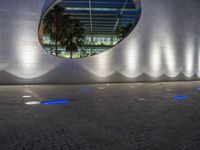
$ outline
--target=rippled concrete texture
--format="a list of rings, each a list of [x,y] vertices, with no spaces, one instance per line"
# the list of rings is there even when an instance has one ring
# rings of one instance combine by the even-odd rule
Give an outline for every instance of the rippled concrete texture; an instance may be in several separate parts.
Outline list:
[[[37,34],[39,22],[44,4],[51,0],[1,0],[0,11],[0,84],[4,84],[43,83],[75,83],[108,82],[122,82],[172,80],[192,80],[199,79],[200,73],[200,8],[200,0],[142,0],[142,15],[138,24],[133,32],[122,42],[110,50],[99,55],[79,60],[67,60],[52,56],[44,51],[39,43]]]
[[[200,82],[181,82],[179,83],[174,82],[170,83],[120,84],[111,84],[64,86],[59,85],[55,86],[0,86],[0,149],[3,150],[199,150],[200,148],[200,93],[196,88],[200,86]],[[40,101],[52,99],[65,99],[67,98],[71,101],[66,105],[25,105],[24,102],[36,101]],[[172,97],[176,95],[186,95],[188,98],[182,101],[174,101]],[[21,98],[25,95],[33,96],[30,98]]]

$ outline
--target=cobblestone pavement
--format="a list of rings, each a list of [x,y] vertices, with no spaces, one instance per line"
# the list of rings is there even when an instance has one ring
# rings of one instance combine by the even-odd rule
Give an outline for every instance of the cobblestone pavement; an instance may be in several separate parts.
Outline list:
[[[200,82],[173,82],[171,83],[145,83],[121,84],[75,85],[71,86],[67,85],[44,85],[22,86],[0,86],[0,150],[200,150],[200,92],[197,88],[200,84]],[[61,99],[68,99],[71,101],[67,104],[57,105],[26,105],[25,102],[51,100],[58,100]],[[175,95],[183,95],[188,97],[184,100],[172,100]],[[30,96],[22,97],[29,94]]]

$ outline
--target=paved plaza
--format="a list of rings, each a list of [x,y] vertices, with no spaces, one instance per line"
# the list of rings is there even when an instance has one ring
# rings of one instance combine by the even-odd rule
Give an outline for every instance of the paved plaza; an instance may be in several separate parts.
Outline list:
[[[80,85],[46,85],[12,86],[0,86],[0,150],[200,150],[200,87],[200,82],[177,82],[163,83],[141,83],[119,84],[102,84]],[[40,102],[49,100],[69,100],[69,103],[64,104],[50,105],[38,104]],[[30,105],[32,101],[36,101],[35,105]]]

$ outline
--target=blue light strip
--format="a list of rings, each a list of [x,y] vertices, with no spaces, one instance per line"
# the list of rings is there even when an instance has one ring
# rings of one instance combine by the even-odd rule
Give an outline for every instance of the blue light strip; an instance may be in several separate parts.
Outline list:
[[[173,100],[177,101],[186,100],[188,97],[184,95],[177,95],[179,96],[175,96],[174,95]]]
[[[200,90],[200,86],[195,89]]]
[[[50,101],[45,101],[41,102],[41,104],[48,105],[52,105],[61,104],[65,104],[69,103],[69,100],[48,100]]]

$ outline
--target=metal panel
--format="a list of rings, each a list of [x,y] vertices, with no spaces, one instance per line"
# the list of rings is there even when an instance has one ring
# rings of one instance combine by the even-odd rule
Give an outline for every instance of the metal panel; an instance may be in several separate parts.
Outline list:
[[[0,11],[0,84],[29,84],[78,83],[115,82],[157,81],[190,80],[199,79],[200,73],[200,14],[200,0],[142,0],[142,15],[138,24],[132,33],[121,43],[110,50],[99,55],[77,60],[68,60],[52,56],[43,50],[39,42],[37,33],[39,22],[42,12],[43,6],[47,7],[53,0],[44,1],[46,0],[1,0]]]

